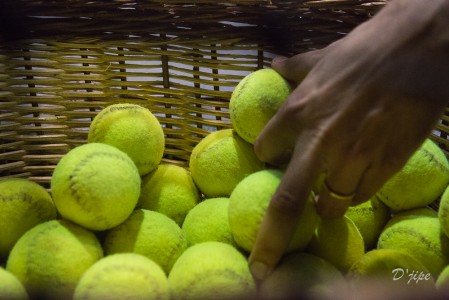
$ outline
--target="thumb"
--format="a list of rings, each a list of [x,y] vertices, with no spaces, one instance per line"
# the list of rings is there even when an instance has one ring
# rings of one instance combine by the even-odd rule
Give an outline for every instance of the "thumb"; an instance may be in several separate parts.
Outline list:
[[[271,64],[272,68],[285,78],[298,84],[306,77],[309,72],[317,63],[321,59],[324,54],[322,50],[315,50],[309,52],[298,54],[289,58],[282,56],[277,56],[273,59]]]

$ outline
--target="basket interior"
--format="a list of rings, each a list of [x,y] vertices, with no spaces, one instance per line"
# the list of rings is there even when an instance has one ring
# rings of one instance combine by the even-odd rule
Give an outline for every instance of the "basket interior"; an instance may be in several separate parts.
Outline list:
[[[86,142],[90,122],[101,109],[112,103],[126,102],[139,104],[146,107],[158,117],[166,136],[165,161],[188,167],[190,152],[199,140],[211,131],[231,127],[227,105],[233,89],[244,76],[260,68],[269,67],[272,57],[278,54],[289,55],[323,47],[336,40],[372,15],[383,5],[385,1],[267,1],[149,1],[126,0],[104,1],[60,1],[4,0],[0,6],[1,31],[0,47],[0,177],[27,177],[48,187],[53,170],[60,158],[72,148]],[[447,119],[445,115],[431,136],[444,150],[449,149]]]

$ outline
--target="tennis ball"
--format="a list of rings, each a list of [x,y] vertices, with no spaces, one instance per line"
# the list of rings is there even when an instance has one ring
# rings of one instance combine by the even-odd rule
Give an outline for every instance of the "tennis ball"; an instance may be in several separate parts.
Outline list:
[[[312,190],[315,194],[319,195],[322,190],[324,186],[327,175],[325,172],[322,172],[318,177],[316,181],[315,182],[314,187],[313,185]]]
[[[251,299],[255,294],[255,283],[250,272],[246,258],[235,248],[228,244],[214,241],[210,241],[193,245],[186,250],[179,258],[174,265],[168,277],[169,284],[171,289],[173,300],[180,299],[193,299],[197,300],[222,299]]]
[[[443,232],[436,212],[429,208],[421,208],[400,213],[392,217],[385,227],[379,238],[377,247],[380,249],[396,249],[401,250],[413,256],[425,266],[436,279],[445,266],[449,264],[449,239]]]
[[[334,284],[337,282],[344,283],[344,277],[338,269],[327,261],[317,256],[302,252],[296,252],[284,255],[278,265],[260,285],[258,292],[261,299],[293,299],[299,295],[306,298],[318,292],[331,295],[332,291],[330,283]]]
[[[350,219],[351,219],[359,230],[363,238],[366,251],[376,247],[378,238],[384,227],[390,218],[391,216],[389,208],[374,195],[372,198],[365,202],[358,205],[349,207],[345,215]]]
[[[88,135],[88,142],[103,143],[114,146],[126,153],[131,158],[138,168],[140,175],[144,175],[154,170],[161,161],[164,153],[165,141],[163,130],[157,118],[147,109],[138,105],[126,103],[109,105],[98,113],[91,123]]]
[[[104,300],[139,299],[170,299],[170,293],[167,276],[158,264],[142,255],[131,253],[122,253],[108,256],[101,259],[93,265],[83,274],[74,292],[74,300],[95,300],[100,299]]]
[[[231,96],[229,106],[230,117],[233,127],[242,138],[249,143],[254,144],[256,138],[268,122],[275,114],[291,92],[291,88],[288,82],[278,73],[272,69],[262,69],[251,73],[242,79],[235,88]]]
[[[52,220],[37,225],[25,233],[17,242],[11,251],[7,261],[6,269],[17,277],[26,288],[31,298],[44,299],[70,299],[79,280],[85,271],[103,256],[103,251],[97,238],[92,232],[66,220]]]
[[[190,161],[190,169],[192,177],[202,193],[208,198],[223,197],[229,197],[238,182],[248,175],[264,168],[264,164],[257,158],[252,145],[248,143],[238,136],[234,130],[230,129],[225,129],[210,133],[195,146],[191,154]]]
[[[449,265],[447,265],[441,272],[437,278],[435,285],[438,291],[439,290],[449,291]]]
[[[51,189],[56,208],[63,217],[92,230],[105,230],[116,226],[124,221],[129,216],[136,206],[140,193],[141,180],[136,167],[130,158],[123,152],[112,146],[99,143],[90,143],[75,148],[70,151],[60,160],[55,169],[51,181]]]
[[[6,257],[17,240],[28,230],[40,223],[56,218],[56,209],[51,197],[45,188],[34,182],[26,179],[12,178],[0,180],[0,230],[1,234],[0,239],[0,257]]]
[[[438,210],[438,215],[440,222],[441,228],[448,238],[449,236],[449,185],[444,192],[440,199]]]
[[[345,273],[352,265],[364,255],[365,251],[363,239],[358,229],[352,221],[348,217],[344,216],[343,217],[334,219],[321,219],[309,244],[306,249],[306,252],[313,254],[326,260],[338,268],[341,272]]]
[[[236,247],[230,228],[228,214],[229,198],[211,198],[205,200],[197,205],[188,213],[182,226],[186,238],[189,245],[193,245],[199,243],[209,241],[215,241],[227,243]]]
[[[432,287],[434,286],[434,278],[423,264],[411,255],[401,250],[395,249],[375,249],[366,253],[357,261],[352,265],[347,274],[348,279],[355,283],[361,280],[371,279],[384,280],[390,280],[396,284],[403,286],[406,286],[412,284],[417,284]]]
[[[0,300],[24,300],[28,299],[28,295],[22,283],[11,273],[4,269],[5,268],[0,267]]]
[[[189,171],[182,167],[171,164],[162,164],[155,170],[142,178],[142,186],[138,206],[140,208],[157,211],[166,215],[174,220],[177,224],[181,226],[187,214],[201,199],[200,193],[193,180]]]
[[[255,242],[258,230],[270,201],[281,181],[283,174],[280,170],[261,170],[250,175],[243,179],[236,187],[230,196],[229,209],[229,222],[231,231],[235,241],[238,245],[247,251],[251,251]],[[319,219],[312,196],[312,193],[305,203],[304,208],[298,219],[298,223],[296,231],[287,249],[287,252],[304,249],[312,238],[314,231]]]
[[[111,230],[106,234],[103,246],[107,255],[118,253],[131,252],[143,255],[159,264],[167,275],[175,262],[188,245],[183,232],[179,226],[170,218],[160,213],[143,209],[139,209],[134,211],[126,221]]]
[[[443,151],[433,142],[428,138],[422,145],[411,157],[400,171],[391,177],[377,193],[378,197],[382,201],[394,211],[402,211],[426,206],[436,200],[443,192],[449,183],[449,163]]]

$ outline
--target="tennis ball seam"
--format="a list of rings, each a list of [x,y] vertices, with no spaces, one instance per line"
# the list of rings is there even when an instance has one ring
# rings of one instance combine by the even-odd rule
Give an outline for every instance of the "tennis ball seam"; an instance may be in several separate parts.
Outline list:
[[[429,163],[434,163],[440,171],[447,172],[449,172],[449,169],[446,167],[445,167],[443,163],[441,163],[437,158],[436,160],[436,156],[432,154],[432,152],[425,148],[422,148],[422,151],[425,153],[423,154],[429,158]]]
[[[18,201],[25,202],[29,204],[34,207],[38,203],[42,201],[43,202],[49,202],[50,198],[46,199],[41,197],[35,198],[29,193],[23,191],[19,191],[14,193],[7,195],[9,196],[0,195],[0,202],[7,202]]]
[[[32,203],[33,203],[33,197],[28,193],[21,191],[19,191],[12,194],[7,195],[9,196],[1,195],[0,196],[0,201],[6,202],[8,201],[23,200],[23,202]]]
[[[449,207],[446,206],[449,206],[445,203],[448,203],[449,205],[449,201],[442,201],[441,200],[440,205],[438,212],[438,217],[442,226],[441,225],[442,230],[446,235],[449,239],[449,226],[447,226],[449,221]]]
[[[364,215],[370,213],[368,214],[375,213],[377,210],[378,212],[378,209],[373,207],[361,207],[357,208],[357,214],[359,214]]]
[[[238,129],[238,130],[251,139],[254,140],[257,136],[246,130],[245,126],[241,126],[240,118],[236,116],[239,114],[239,109],[235,106],[237,105],[232,105],[232,114],[236,117],[232,118],[234,119],[234,126],[239,128]],[[241,86],[237,92],[236,98],[238,98],[245,88],[247,84],[253,76],[254,72],[247,75],[243,81]]]
[[[164,273],[166,269],[168,274],[176,261],[182,253],[182,251],[185,247],[187,245],[187,241],[184,233],[181,228],[181,232],[180,230],[177,235],[177,239],[175,240],[166,241],[166,245],[171,245],[166,253],[168,253],[167,257],[172,258],[169,260],[165,260],[162,267],[164,271]],[[170,217],[169,220],[173,222],[176,226],[180,228]]]
[[[383,234],[382,234],[379,240],[380,242],[381,243],[387,239],[384,237],[390,238],[393,236],[392,235],[400,233],[409,235],[418,239],[424,245],[425,245],[427,250],[429,250],[435,255],[439,257],[444,259],[444,256],[440,255],[443,254],[439,250],[437,246],[427,239],[421,234],[410,228],[404,229],[406,228],[390,228]]]
[[[76,201],[80,206],[81,209],[85,210],[87,207],[86,202],[81,202],[85,195],[80,195],[77,189],[75,188],[78,183],[77,178],[79,177],[78,174],[85,165],[90,161],[96,157],[104,156],[108,157],[112,157],[120,160],[130,165],[134,168],[136,168],[135,164],[127,157],[119,154],[101,151],[90,153],[85,156],[85,157],[81,159],[73,169],[69,176],[69,189],[72,195]]]
[[[166,265],[163,269],[167,268],[168,272],[167,273],[172,269],[176,261],[182,253],[183,251],[182,252],[183,248],[185,251],[185,247],[187,247],[188,242],[185,237],[185,235],[182,231],[182,228],[181,231],[179,235],[179,239],[175,241],[171,241],[172,247],[171,246],[168,252],[169,255],[166,257],[170,257],[171,259],[170,261],[166,261]]]
[[[407,252],[401,249],[394,249],[386,248],[384,249],[377,249],[367,252],[361,259],[351,266],[349,273],[349,277],[354,278],[363,278],[364,276],[376,274],[377,273],[370,273],[370,267],[376,266],[373,262],[379,262],[380,257],[382,257],[382,264],[384,258],[388,266],[393,266],[393,270],[395,266],[400,267],[405,267],[403,259],[408,259],[407,263],[412,263],[410,264],[416,266],[420,265],[420,270],[428,272],[427,268],[415,257]],[[418,271],[417,269],[412,271]],[[397,260],[399,257],[399,261]]]
[[[51,204],[50,199],[40,198],[35,198],[30,194],[22,191],[11,194],[7,195],[9,196],[4,196],[0,195],[0,202],[19,201],[22,203],[27,203],[29,208],[33,209],[33,211],[37,213],[37,217],[45,217],[49,213],[41,208],[45,207],[42,205],[47,205]]]
[[[110,270],[121,270],[125,271],[129,269],[130,273],[133,273],[133,276],[138,275],[142,275],[141,278],[146,279],[146,278],[157,279],[153,274],[148,272],[144,269],[140,267],[135,268],[134,266],[129,266],[125,264],[121,264],[123,265],[116,265],[108,266],[102,269],[103,272],[100,273],[100,275],[107,275],[111,274],[107,271]],[[84,291],[83,295],[89,295],[89,291],[94,290],[95,290],[94,284],[95,286],[98,282],[99,281],[94,281],[87,285],[87,286],[85,290]],[[159,299],[161,298],[163,294],[161,290],[159,285],[157,285],[157,288],[154,292],[157,294],[151,296],[157,296],[157,297],[153,299]],[[98,279],[98,277],[99,273],[97,271],[95,278]],[[156,286],[151,286],[154,287]]]
[[[127,110],[130,111],[134,110],[139,111],[143,111],[147,109],[143,107],[138,105],[130,104],[123,104],[123,106],[116,106],[108,107],[105,111],[101,112],[97,115],[98,117],[96,121],[92,123],[89,130],[93,131],[92,132],[92,140],[98,140],[97,135],[98,137],[98,127],[101,126],[102,121],[109,115],[114,112],[119,111],[123,111]],[[140,167],[146,166],[150,166],[152,167],[156,165],[154,163],[150,163],[144,160],[139,160],[135,159],[134,161],[133,159],[134,164],[140,169]]]
[[[155,211],[143,209],[138,209],[133,212],[127,220],[118,226],[112,229],[107,235],[104,244],[104,248],[108,255],[113,254],[120,253],[124,251],[137,253],[147,257],[157,263],[167,275],[176,261],[188,245],[184,233],[177,223],[167,216],[161,213]],[[137,240],[132,244],[126,245],[125,249],[116,247],[117,240],[122,241],[129,233],[135,234],[135,232],[145,232],[150,237],[157,240],[156,244],[160,243],[161,236],[167,239],[162,245],[159,245],[157,249],[153,247],[148,247],[147,242],[138,242],[140,233],[137,233]],[[142,214],[144,220],[146,216],[148,224],[144,222],[137,231],[134,226],[135,219],[137,214]],[[162,226],[153,226],[162,222]],[[165,251],[161,253],[161,246]],[[161,254],[163,255],[163,260],[160,259]]]
[[[0,256],[6,256],[11,250],[14,245],[23,234],[30,229],[40,223],[56,218],[56,207],[49,193],[41,186],[36,183],[23,179],[25,180],[7,180],[0,182],[0,212],[2,206],[6,206],[5,213],[9,211],[14,213],[6,216],[0,220],[0,227],[6,226],[5,229],[8,229],[0,240]],[[2,195],[2,189],[6,186],[5,194]],[[18,222],[18,218],[23,219],[23,222]]]
[[[213,143],[209,145],[198,154],[196,154],[196,157],[199,158],[205,154],[209,153],[208,152],[216,150],[218,148],[220,148],[226,143],[230,140],[240,139],[240,141],[249,145],[251,145],[250,144],[237,134],[236,134],[234,130],[230,129],[233,131],[228,135],[220,138]],[[221,165],[222,168],[226,168],[226,165]],[[249,174],[244,174],[247,175]]]
[[[44,207],[48,205],[54,204],[51,198],[47,199],[39,197],[40,198],[35,198],[30,194],[22,191],[11,194],[7,195],[9,196],[4,196],[0,195],[0,202],[19,201],[22,203],[26,203],[31,210],[36,213],[38,218],[45,218],[51,213],[44,208]]]
[[[444,166],[438,159],[436,159],[435,155],[432,154],[432,152],[425,148],[421,148],[420,151],[422,151],[423,155],[427,157],[429,159],[429,163],[433,163],[440,171],[445,172],[449,172],[449,169]],[[390,199],[385,193],[383,190],[380,190],[376,193],[379,195],[384,199],[388,200]]]
[[[45,227],[40,228],[40,231],[32,236],[32,238],[30,238],[26,252],[26,257],[25,261],[27,266],[31,265],[33,261],[37,260],[35,255],[36,253],[32,250],[37,248],[36,246],[40,241],[41,237],[46,235],[50,232],[58,228],[59,224],[55,222],[51,222],[53,223],[47,223],[49,224]],[[27,281],[29,280],[29,276],[27,271],[25,277]],[[31,287],[35,290],[34,282]]]
[[[201,272],[201,276],[205,278],[210,278],[214,276],[214,275],[218,275],[218,277],[224,277],[232,279],[230,280],[235,280],[237,279],[240,284],[245,287],[249,286],[248,281],[243,277],[242,277],[240,273],[235,271],[235,270],[228,268],[224,268],[226,269],[219,268],[221,269],[208,269],[207,271],[203,271]],[[189,291],[194,290],[194,287],[205,284],[200,280],[196,280],[194,281],[190,280],[190,284],[188,284],[189,290],[182,289],[183,293],[188,294],[189,294]],[[227,275],[228,276],[223,276],[223,274]]]
[[[111,113],[116,111],[133,110],[139,110],[144,108],[137,105],[130,104],[126,104],[122,106],[117,106],[109,107],[104,111],[100,111],[97,115],[97,117],[96,122],[91,123],[90,129],[92,132],[93,137],[96,140],[98,134],[98,130],[97,129],[105,118],[107,116]]]
[[[53,258],[48,267],[47,261],[42,259],[42,253],[45,253],[47,248],[42,247],[50,241],[49,236],[55,237],[57,241],[63,240],[63,244],[67,241],[73,245],[72,241],[76,240],[75,244],[81,244],[86,251],[79,252],[89,256],[85,258],[97,261],[103,254],[95,234],[84,228],[64,219],[45,222],[38,225],[26,233],[18,242],[18,249],[15,253],[14,262],[10,261],[11,255],[8,259],[7,264],[7,269],[13,272],[19,267],[22,274],[16,276],[20,278],[29,293],[34,296],[38,293],[39,298],[54,295],[54,292],[60,293],[73,292],[75,288],[76,284],[71,276],[63,277],[67,275],[61,269],[57,268],[55,262],[60,263],[64,258],[64,263],[68,263],[70,270],[79,269],[79,265],[75,265],[71,259],[60,255],[58,243],[47,250],[58,256]],[[18,257],[22,257],[25,264],[20,263]],[[50,288],[55,288],[59,291],[52,290],[50,293]],[[91,251],[86,249],[92,247]],[[67,239],[68,235],[71,238]]]
[[[220,148],[221,144],[225,142],[229,139],[232,139],[233,137],[233,133],[231,132],[230,134],[222,137],[216,140],[212,143],[211,143],[204,148],[199,151],[199,153],[195,153],[194,155],[195,155],[197,159],[211,151],[216,149],[217,147]]]

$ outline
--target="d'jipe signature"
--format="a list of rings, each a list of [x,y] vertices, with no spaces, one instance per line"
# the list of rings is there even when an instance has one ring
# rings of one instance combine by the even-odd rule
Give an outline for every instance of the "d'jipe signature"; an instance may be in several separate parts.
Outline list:
[[[426,273],[422,271],[411,270],[407,269],[400,268],[392,269],[393,281],[399,280],[405,276],[407,277],[405,279],[409,278],[408,279],[407,284],[413,283],[417,284],[421,281],[426,281],[431,280],[431,275],[430,273]]]

